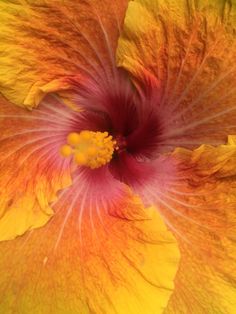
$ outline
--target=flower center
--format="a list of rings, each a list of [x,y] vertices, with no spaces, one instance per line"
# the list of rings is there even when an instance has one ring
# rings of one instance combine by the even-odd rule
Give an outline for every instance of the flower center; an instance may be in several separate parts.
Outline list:
[[[115,136],[115,140],[117,144],[116,145],[116,149],[118,153],[120,153],[124,151],[126,151],[127,147],[127,142],[125,137],[119,134]]]
[[[61,147],[60,152],[63,157],[68,157],[72,155],[74,156],[74,161],[80,166],[84,166],[88,167],[92,169],[98,168],[110,162],[112,158],[114,151],[118,149],[116,141],[106,132],[95,132],[86,130],[79,133],[73,132],[68,134],[67,140],[67,144]]]

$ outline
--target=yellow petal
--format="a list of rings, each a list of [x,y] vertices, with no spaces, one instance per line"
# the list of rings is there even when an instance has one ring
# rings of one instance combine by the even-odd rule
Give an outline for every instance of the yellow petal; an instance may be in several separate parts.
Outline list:
[[[156,210],[152,210],[152,219],[149,215],[140,220],[120,218],[114,215],[109,215],[103,207],[86,206],[81,210],[81,198],[76,199],[75,194],[79,186],[75,186],[56,204],[55,215],[45,227],[33,231],[29,234],[11,241],[0,243],[0,312],[8,314],[15,309],[22,314],[35,313],[62,313],[93,313],[100,314],[104,313],[155,314],[162,313],[173,290],[173,281],[178,265],[179,255],[177,245],[175,240],[158,215]],[[138,212],[139,208],[131,198],[123,200],[122,204],[128,217],[133,216],[129,212]],[[112,211],[114,212],[122,210],[118,208]]]
[[[0,103],[0,185],[0,241],[12,239],[24,233],[28,230],[40,227],[47,223],[53,214],[50,203],[57,199],[57,192],[71,184],[70,169],[70,162],[65,161],[59,154],[61,138],[58,131],[58,126],[61,120],[60,111],[63,115],[63,109],[54,114],[53,119],[50,120],[50,114],[47,107],[42,106],[38,112],[37,108],[34,113],[25,109],[14,106],[8,103],[1,98]],[[65,128],[65,119],[61,127]],[[52,99],[49,103],[54,104]],[[55,104],[58,108],[60,104]]]
[[[31,108],[36,107],[47,92],[65,90],[64,78],[74,78],[79,74],[102,80],[110,75],[120,26],[128,0],[119,1],[119,5],[109,1],[98,2],[93,0],[85,1],[48,1],[40,0],[28,2],[18,0],[14,1],[1,1],[0,6],[1,16],[0,39],[1,50],[0,61],[0,91],[10,100],[17,105]]]
[[[133,76],[135,82],[139,81],[139,87],[144,89],[147,76],[158,85],[157,93],[160,98],[161,107],[166,115],[166,123],[168,130],[164,136],[170,144],[187,147],[191,145],[196,147],[202,143],[216,144],[225,143],[227,133],[236,133],[235,119],[236,109],[235,103],[236,99],[236,39],[235,35],[236,19],[236,3],[231,1],[211,0],[205,1],[201,0],[193,1],[182,0],[178,1],[156,0],[135,0],[129,2],[124,24],[123,32],[119,40],[117,52],[117,65],[124,68]]]
[[[166,314],[181,313],[207,313],[234,314],[236,306],[236,291],[235,287],[236,273],[236,248],[235,244],[236,224],[236,149],[234,142],[216,147],[204,145],[195,150],[177,149],[172,155],[179,171],[177,179],[160,198],[159,207],[169,227],[175,235],[179,243],[181,254],[180,268],[175,279],[175,289],[165,312]],[[228,138],[235,138],[235,135]]]

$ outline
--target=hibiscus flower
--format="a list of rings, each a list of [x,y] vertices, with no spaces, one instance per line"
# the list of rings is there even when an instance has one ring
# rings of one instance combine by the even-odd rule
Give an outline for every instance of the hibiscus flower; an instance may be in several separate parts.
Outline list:
[[[70,313],[168,314],[235,313],[236,303],[235,233],[236,229],[236,117],[235,62],[236,57],[235,22],[236,4],[232,1],[191,1],[143,0],[95,1],[1,0],[0,5],[0,92],[0,196],[0,312],[5,314]]]

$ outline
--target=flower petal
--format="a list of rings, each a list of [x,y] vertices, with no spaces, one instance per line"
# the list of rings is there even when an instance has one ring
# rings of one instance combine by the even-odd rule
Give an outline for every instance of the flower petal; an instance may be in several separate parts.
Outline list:
[[[114,215],[109,215],[104,207],[97,208],[88,204],[83,206],[81,200],[81,196],[77,198],[80,187],[79,183],[72,186],[66,193],[62,193],[60,198],[55,207],[55,215],[44,228],[34,230],[29,234],[11,241],[0,244],[0,279],[0,310],[7,314],[16,309],[23,314],[30,313],[97,313],[127,313],[142,314],[145,308],[146,313],[162,313],[173,290],[173,281],[178,265],[179,254],[175,239],[166,228],[156,211],[152,211],[152,218],[139,220],[122,218]],[[139,208],[130,196],[122,201],[127,217],[131,217]],[[120,211],[120,203],[115,203],[116,212]]]
[[[63,108],[57,101],[51,99],[34,112],[31,112],[25,109],[16,107],[1,99],[0,112],[0,184],[1,188],[0,193],[0,240],[12,239],[30,229],[37,228],[45,224],[51,217],[53,213],[49,203],[57,199],[56,192],[61,189],[71,184],[70,169],[70,162],[59,156],[59,147],[63,144],[70,126],[69,114],[67,106]],[[57,111],[52,110],[53,106],[57,106]]]
[[[175,235],[179,243],[181,254],[181,263],[175,281],[175,289],[165,313],[216,313],[229,314],[234,313],[236,306],[236,270],[235,266],[236,260],[235,238],[236,230],[236,148],[235,142],[236,136],[230,136],[228,144],[215,147],[204,145],[193,151],[178,148],[173,154],[179,173],[174,184],[170,184],[166,193],[159,194],[157,203],[161,213],[169,227]]]
[[[163,137],[168,145],[174,144],[190,148],[194,146],[198,147],[201,143],[218,144],[225,142],[227,134],[236,132],[235,120],[236,108],[235,104],[236,98],[235,79],[236,81],[236,47],[235,26],[236,6],[234,1],[196,1],[136,0],[130,2],[127,10],[123,34],[119,40],[117,55],[117,62],[119,66],[123,67],[131,73],[135,79],[145,83],[148,79],[157,89],[156,93],[160,95],[160,107],[165,111],[168,130]]]
[[[119,30],[127,4],[127,0],[121,0],[118,5],[109,1],[98,2],[93,0],[85,1],[50,1],[40,0],[27,2],[19,0],[15,1],[0,1],[1,20],[0,37],[1,42],[0,63],[0,91],[15,104],[32,108],[38,104],[47,91],[44,86],[51,82],[50,89],[64,89],[63,78],[72,77],[80,73],[101,80],[108,79],[114,64],[113,56],[116,47]]]

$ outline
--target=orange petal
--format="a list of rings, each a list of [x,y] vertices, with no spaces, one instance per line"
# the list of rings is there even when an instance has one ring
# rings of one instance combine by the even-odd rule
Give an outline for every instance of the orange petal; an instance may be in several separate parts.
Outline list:
[[[0,2],[1,20],[1,26],[0,33],[1,43],[0,70],[0,91],[15,104],[31,108],[36,106],[43,97],[47,91],[45,84],[54,85],[53,90],[65,89],[63,78],[72,78],[80,73],[101,80],[107,79],[111,74],[114,61],[114,52],[116,47],[119,30],[127,4],[127,0],[121,0],[118,5],[110,1],[98,2],[93,0],[85,1],[42,1],[33,1],[29,4],[23,1],[15,1]]]
[[[50,105],[44,105],[32,112],[22,108],[15,107],[1,99],[0,112],[0,184],[1,188],[0,193],[0,240],[6,240],[15,238],[30,229],[41,227],[54,215],[49,203],[57,199],[56,192],[71,184],[70,171],[70,162],[59,156],[59,148],[68,133],[65,132],[66,124],[66,119],[64,115],[69,114],[67,108],[60,108],[60,105],[51,99],[49,103],[53,106],[57,106],[57,111],[50,111]]]
[[[169,131],[163,136],[169,144],[188,147],[201,145],[201,143],[218,144],[225,142],[227,133],[236,133],[235,119],[236,109],[235,103],[236,99],[236,39],[235,35],[236,11],[236,3],[231,1],[190,1],[182,0],[178,1],[154,0],[137,0],[130,1],[126,14],[123,33],[119,40],[117,55],[117,64],[131,73],[135,80],[140,82],[140,86],[147,81],[147,77],[152,81],[156,80],[157,92],[160,97],[160,106],[165,108]]]
[[[172,156],[176,160],[179,171],[179,179],[169,187],[165,194],[161,194],[158,206],[168,225],[177,238],[181,253],[181,263],[175,281],[175,289],[165,313],[220,313],[229,314],[234,313],[236,306],[236,290],[235,286],[236,274],[236,249],[235,245],[236,237],[236,149],[235,141],[236,136],[230,136],[228,144],[215,147],[204,145],[193,151],[181,149],[177,149]]]
[[[178,265],[179,254],[175,239],[167,229],[155,210],[148,209],[153,215],[143,216],[143,210],[132,200],[132,196],[128,196],[119,203],[114,204],[113,212],[119,212],[124,208],[124,219],[114,215],[109,215],[104,207],[82,206],[81,199],[76,196],[80,187],[75,185],[62,196],[55,206],[55,215],[45,227],[33,231],[25,236],[0,244],[0,311],[5,314],[15,310],[21,313],[94,313],[98,314],[107,313],[111,314],[120,313],[138,314],[144,313],[162,313],[173,290],[173,281]],[[142,220],[131,218],[141,210]]]

